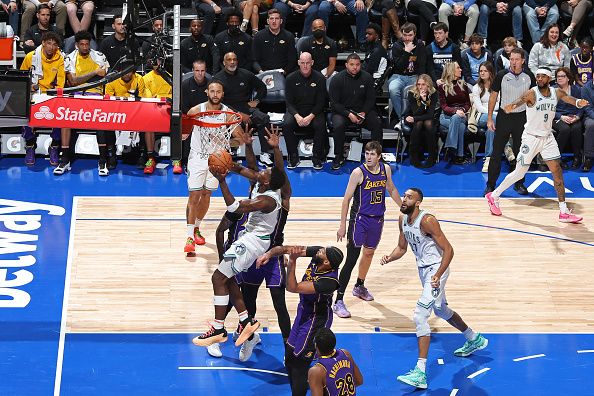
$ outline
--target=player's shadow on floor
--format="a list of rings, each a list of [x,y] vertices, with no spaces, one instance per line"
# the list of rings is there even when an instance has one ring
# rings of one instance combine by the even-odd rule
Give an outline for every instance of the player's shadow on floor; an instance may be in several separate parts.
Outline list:
[[[400,314],[388,308],[384,305],[376,301],[372,301],[367,303],[379,311],[383,316],[383,318],[372,318],[368,316],[364,317],[352,315],[350,319],[369,325],[370,324],[377,326],[381,326],[383,330],[390,331],[401,331],[403,327],[399,326],[386,326],[385,323],[386,321],[391,323],[393,322],[402,323],[400,322],[412,323],[411,319],[408,317]]]

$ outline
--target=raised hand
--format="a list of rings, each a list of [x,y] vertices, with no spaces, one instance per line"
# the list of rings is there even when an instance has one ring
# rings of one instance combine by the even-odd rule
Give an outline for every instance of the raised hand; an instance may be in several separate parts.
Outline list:
[[[265,128],[267,143],[273,148],[275,148],[279,147],[280,141],[280,127],[272,124],[271,123],[270,128]]]

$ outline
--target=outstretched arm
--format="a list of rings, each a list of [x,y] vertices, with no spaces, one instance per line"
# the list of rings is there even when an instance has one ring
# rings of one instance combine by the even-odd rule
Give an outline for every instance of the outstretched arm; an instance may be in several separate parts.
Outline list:
[[[271,258],[276,257],[290,253],[292,249],[297,248],[301,251],[304,257],[306,253],[306,246],[276,246],[271,249],[261,256],[256,260],[256,267],[258,268],[263,265],[267,264]]]
[[[533,106],[536,100],[535,93],[531,88],[530,90],[526,91],[519,99],[512,103],[505,106],[503,109],[506,113],[509,113],[515,109],[523,104],[526,104],[531,107]]]
[[[590,104],[588,101],[584,99],[578,99],[569,95],[563,90],[562,89],[556,88],[556,92],[558,100],[560,100],[564,102],[575,106],[580,109]]]
[[[264,213],[269,213],[276,208],[276,202],[272,197],[263,195],[257,197],[253,199],[245,199],[238,202],[230,191],[225,179],[225,176],[211,169],[211,173],[219,180],[220,188],[228,211],[234,213],[248,213],[256,211],[260,211]],[[249,169],[241,167],[243,170],[250,171]]]
[[[402,224],[402,216],[400,216],[399,221],[399,227],[400,231],[398,243],[394,250],[388,255],[383,256],[380,262],[382,266],[383,265],[388,263],[399,259],[406,253],[408,245],[403,233]]]

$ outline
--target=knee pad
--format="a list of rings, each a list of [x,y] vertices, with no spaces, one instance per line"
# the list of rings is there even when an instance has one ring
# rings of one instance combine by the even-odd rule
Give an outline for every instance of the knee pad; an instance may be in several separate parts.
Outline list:
[[[431,332],[428,322],[431,313],[430,308],[422,306],[417,303],[417,305],[415,309],[413,318],[416,326],[416,333],[417,337],[428,336]]]
[[[447,321],[450,320],[453,315],[454,311],[450,309],[448,305],[445,302],[441,304],[435,304],[434,309],[435,315]]]

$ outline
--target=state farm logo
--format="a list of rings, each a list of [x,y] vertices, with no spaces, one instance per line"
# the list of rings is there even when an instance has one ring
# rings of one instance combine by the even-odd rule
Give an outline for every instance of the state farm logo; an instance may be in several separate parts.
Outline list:
[[[34,114],[34,118],[41,120],[45,119],[47,120],[51,120],[55,118],[55,115],[53,114],[48,106],[41,106],[38,111]]]

